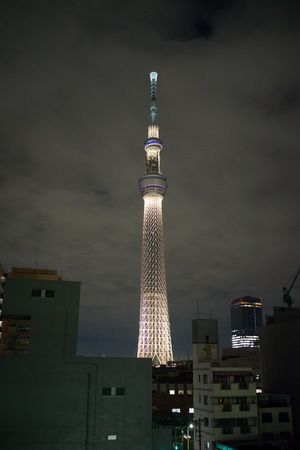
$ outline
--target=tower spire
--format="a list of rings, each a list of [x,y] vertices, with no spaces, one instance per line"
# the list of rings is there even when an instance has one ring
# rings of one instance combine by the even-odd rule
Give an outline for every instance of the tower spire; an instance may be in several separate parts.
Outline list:
[[[156,124],[157,106],[156,102],[157,82],[158,75],[157,72],[152,72],[150,73],[151,91],[151,105],[150,110],[151,118],[151,122],[154,126]]]
[[[154,365],[163,364],[173,360],[173,355],[171,339],[168,307],[166,281],[163,234],[162,201],[168,186],[167,178],[160,172],[160,152],[163,147],[162,142],[159,138],[159,128],[156,122],[156,115],[157,109],[156,102],[157,72],[150,72],[151,88],[151,104],[150,109],[151,123],[148,127],[148,138],[145,143],[144,147],[146,154],[146,174],[139,179],[139,188],[144,200],[144,208],[142,250],[141,285],[140,314],[138,349],[137,356],[141,358],[151,358]]]

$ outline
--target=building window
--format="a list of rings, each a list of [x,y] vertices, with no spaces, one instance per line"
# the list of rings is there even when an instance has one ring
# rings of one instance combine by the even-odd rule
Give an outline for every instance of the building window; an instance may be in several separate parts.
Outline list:
[[[192,414],[194,413],[194,408],[192,407],[190,408],[189,409],[189,413]]]
[[[201,394],[199,394],[199,403],[201,403]]]
[[[179,408],[172,408],[172,413],[180,413],[181,411],[181,409]]]
[[[169,395],[175,395],[175,390],[174,389],[170,389],[169,391]]]
[[[203,383],[205,384],[209,383],[208,382],[207,374],[204,374],[203,377]]]
[[[204,405],[208,405],[208,396],[206,395],[203,396],[203,401]]]
[[[178,391],[178,395],[184,395],[184,389],[179,389]]]
[[[233,427],[230,425],[226,425],[222,427],[222,434],[228,435],[229,434],[233,434]]]
[[[209,419],[206,417],[203,418],[203,423],[204,427],[208,427],[209,425]]]
[[[166,384],[161,383],[160,386],[160,394],[162,395],[166,395],[167,391],[166,390]]]
[[[125,394],[125,387],[116,387],[116,391],[115,395],[118,396],[124,396]]]
[[[204,449],[206,450],[210,449],[209,441],[205,441],[204,439]]]
[[[265,432],[262,434],[262,438],[265,440],[272,440],[274,436],[273,437],[273,432]]]
[[[291,439],[291,433],[288,431],[282,431],[284,432],[280,432],[280,439],[289,440]]]
[[[270,412],[263,412],[261,416],[262,422],[263,423],[271,423],[273,422],[272,417],[272,413]]]
[[[125,387],[103,387],[102,390],[102,396],[124,396],[125,394]]]
[[[284,411],[286,412],[279,412],[278,416],[279,418],[279,422],[289,422],[289,415],[288,411]]]
[[[109,441],[113,440],[117,440],[117,435],[108,435],[107,440],[111,440]]]
[[[41,295],[42,291],[39,289],[32,289],[32,297],[41,297]]]
[[[45,293],[45,297],[46,297],[50,298],[48,297],[54,298],[55,295],[55,291],[53,290],[46,290]]]
[[[36,289],[32,289],[32,297],[39,298],[54,298],[55,296],[55,292],[54,290]]]
[[[111,390],[111,388],[109,387],[106,387],[102,388],[102,396],[110,396],[112,395]]]

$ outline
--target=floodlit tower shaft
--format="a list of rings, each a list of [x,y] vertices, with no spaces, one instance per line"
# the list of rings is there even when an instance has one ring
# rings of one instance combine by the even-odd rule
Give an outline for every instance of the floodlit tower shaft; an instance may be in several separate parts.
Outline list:
[[[167,178],[160,173],[160,152],[163,147],[159,135],[159,128],[156,122],[157,105],[156,100],[157,72],[150,72],[151,88],[151,104],[150,109],[151,123],[148,127],[148,138],[145,143],[146,161],[146,174],[139,181],[139,188],[144,200],[144,208],[142,250],[141,289],[139,333],[137,358],[151,358],[154,365],[163,364],[173,359],[167,296],[164,250],[162,208],[162,201],[168,186]]]

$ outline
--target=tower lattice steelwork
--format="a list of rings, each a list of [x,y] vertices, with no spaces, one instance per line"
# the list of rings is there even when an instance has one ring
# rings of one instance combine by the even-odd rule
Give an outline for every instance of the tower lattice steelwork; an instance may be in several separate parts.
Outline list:
[[[148,127],[148,138],[145,143],[146,161],[146,174],[139,179],[139,188],[144,200],[144,207],[142,251],[141,289],[139,335],[137,357],[142,358],[151,358],[154,365],[163,364],[173,360],[173,356],[170,329],[166,283],[163,232],[162,207],[162,201],[168,186],[167,178],[160,173],[160,152],[163,148],[162,142],[159,138],[159,128],[156,122],[156,115],[157,109],[156,100],[157,72],[150,72],[151,88],[151,104],[150,109],[151,123]]]

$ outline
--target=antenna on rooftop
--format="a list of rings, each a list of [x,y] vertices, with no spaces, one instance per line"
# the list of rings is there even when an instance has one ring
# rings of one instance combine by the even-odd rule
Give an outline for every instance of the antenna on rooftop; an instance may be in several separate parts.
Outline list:
[[[36,272],[37,267],[37,263],[38,257],[39,246],[38,245],[36,246],[35,257],[34,269]]]

